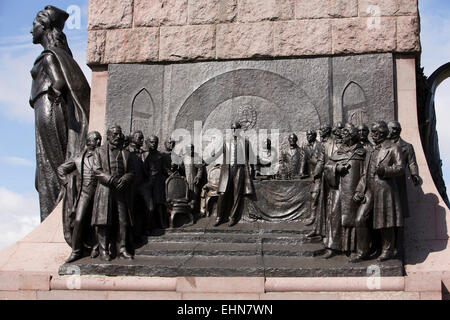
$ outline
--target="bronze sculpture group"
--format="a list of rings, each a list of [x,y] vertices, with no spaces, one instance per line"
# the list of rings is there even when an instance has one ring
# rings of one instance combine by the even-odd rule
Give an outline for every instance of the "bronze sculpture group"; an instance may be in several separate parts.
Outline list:
[[[43,219],[53,210],[59,201],[63,199],[64,237],[73,249],[67,263],[73,262],[83,257],[85,248],[91,248],[91,257],[109,261],[115,257],[132,260],[134,248],[156,229],[173,228],[176,215],[185,215],[191,223],[216,211],[215,227],[229,221],[230,228],[239,223],[244,207],[245,199],[255,194],[253,180],[291,180],[310,179],[309,215],[303,222],[312,229],[307,237],[321,239],[326,249],[324,258],[330,258],[337,254],[348,254],[352,263],[370,259],[377,252],[381,262],[397,256],[398,229],[403,226],[403,219],[408,213],[406,190],[407,171],[416,187],[422,183],[412,146],[400,138],[401,127],[398,122],[375,121],[371,126],[338,123],[332,128],[327,125],[306,132],[306,143],[299,147],[296,133],[289,136],[289,149],[281,154],[280,163],[271,164],[272,155],[281,151],[271,149],[271,139],[258,155],[257,164],[250,164],[249,157],[251,146],[248,140],[237,139],[236,131],[243,129],[240,123],[232,123],[233,136],[229,144],[224,143],[221,151],[224,160],[206,170],[206,164],[198,158],[193,146],[189,145],[182,155],[174,154],[175,141],[167,140],[165,153],[158,151],[159,137],[151,136],[146,141],[143,132],[137,131],[126,137],[119,125],[108,128],[105,142],[101,146],[102,136],[97,132],[88,133],[90,88],[83,74],[73,59],[62,29],[69,14],[50,5],[39,12],[33,24],[33,43],[42,45],[45,51],[36,59],[32,72],[33,81],[30,102],[35,111],[37,161],[36,186],[40,196],[41,214]],[[267,172],[267,167],[276,168],[275,172]]]

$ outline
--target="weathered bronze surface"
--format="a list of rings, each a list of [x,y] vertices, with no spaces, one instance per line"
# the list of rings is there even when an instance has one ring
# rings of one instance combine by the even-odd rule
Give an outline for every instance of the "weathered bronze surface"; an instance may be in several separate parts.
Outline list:
[[[57,173],[57,168],[68,159],[77,155],[83,150],[87,134],[89,118],[90,87],[83,73],[73,58],[67,42],[66,37],[62,31],[65,23],[69,16],[66,12],[52,6],[47,6],[44,10],[40,11],[33,23],[32,34],[34,44],[40,44],[44,49],[35,62],[31,74],[33,79],[30,100],[30,105],[34,108],[35,114],[37,167],[36,172],[36,188],[39,193],[41,213],[41,220],[45,219],[54,209],[61,198],[65,197],[66,201],[64,208],[65,222],[73,207],[73,199],[69,199],[74,180],[66,182],[67,193],[63,195],[62,182]],[[69,243],[72,239],[68,238],[70,226],[64,225],[66,239]]]

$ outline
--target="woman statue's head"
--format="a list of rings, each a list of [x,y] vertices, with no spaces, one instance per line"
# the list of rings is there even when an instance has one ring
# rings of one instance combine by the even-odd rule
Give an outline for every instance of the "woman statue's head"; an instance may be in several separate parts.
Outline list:
[[[39,12],[33,23],[33,28],[31,32],[33,36],[33,44],[42,44],[45,49],[53,47],[63,49],[71,55],[72,54],[68,46],[67,39],[63,31],[66,20],[70,17],[68,13],[53,6],[46,6],[45,9]]]

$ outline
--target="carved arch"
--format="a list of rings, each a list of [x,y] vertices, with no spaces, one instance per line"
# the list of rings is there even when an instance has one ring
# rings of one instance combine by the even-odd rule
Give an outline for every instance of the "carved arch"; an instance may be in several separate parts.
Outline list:
[[[154,115],[155,111],[154,102],[152,97],[150,93],[146,88],[141,88],[135,95],[132,101],[131,109],[130,122],[130,133],[136,130],[141,130],[145,133],[149,133],[153,131],[154,125]]]
[[[343,121],[346,122],[350,122],[356,125],[360,125],[368,121],[367,110],[367,97],[365,92],[361,85],[356,82],[352,80],[345,85],[341,95],[341,106]],[[346,94],[352,89],[354,90],[353,94],[356,99],[354,103],[349,104],[346,100]]]

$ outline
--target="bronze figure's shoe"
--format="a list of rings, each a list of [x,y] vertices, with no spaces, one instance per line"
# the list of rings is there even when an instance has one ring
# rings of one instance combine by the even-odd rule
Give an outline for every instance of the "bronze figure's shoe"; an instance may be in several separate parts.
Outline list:
[[[109,254],[105,253],[101,253],[100,255],[100,259],[103,261],[107,262],[111,261],[111,256],[110,258]]]
[[[229,227],[231,227],[235,226],[238,222],[236,219],[231,219],[229,223]]]
[[[82,255],[78,253],[72,253],[68,259],[67,258],[66,263],[72,263],[76,261],[81,259],[82,257]]]
[[[381,262],[393,259],[394,257],[394,255],[388,252],[385,252],[381,254],[377,260],[380,262]]]
[[[311,218],[309,219],[308,219],[305,221],[305,225],[308,226],[312,225],[315,221],[315,218]]]
[[[220,219],[221,220],[216,220],[215,225],[214,223],[214,227],[217,227],[224,223],[224,221]]]
[[[329,259],[335,256],[336,255],[335,251],[331,249],[327,249],[325,255],[324,253],[323,259]]]
[[[134,258],[134,256],[129,253],[125,250],[122,250],[120,253],[120,259],[131,260],[135,259]]]
[[[91,258],[94,259],[98,257],[99,256],[99,252],[98,248],[96,248],[94,247],[91,252]]]
[[[348,260],[350,261],[348,262],[353,263],[357,263],[365,261],[363,260],[368,260],[366,259],[368,258],[361,255],[356,255]]]

